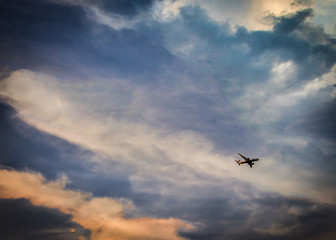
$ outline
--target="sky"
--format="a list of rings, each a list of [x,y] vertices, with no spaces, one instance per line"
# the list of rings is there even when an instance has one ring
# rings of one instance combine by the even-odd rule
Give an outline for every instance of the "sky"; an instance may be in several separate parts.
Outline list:
[[[244,240],[336,239],[336,57],[336,0],[48,0],[1,0],[0,8],[0,238],[7,240],[19,239],[76,240]],[[252,167],[236,164],[238,154],[261,159]]]

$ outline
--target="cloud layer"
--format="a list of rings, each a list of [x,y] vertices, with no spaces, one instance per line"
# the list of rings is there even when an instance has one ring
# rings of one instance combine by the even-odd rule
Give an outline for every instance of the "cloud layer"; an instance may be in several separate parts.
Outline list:
[[[336,41],[330,30],[333,26],[335,1],[304,0],[290,1],[215,0],[115,1],[68,0],[54,1],[3,0],[0,4],[0,78],[0,178],[1,192],[0,210],[18,224],[16,206],[29,215],[37,226],[20,227],[16,233],[10,228],[4,234],[14,238],[79,239],[90,238],[111,239],[333,239],[335,216],[335,112]],[[260,159],[252,169],[245,165],[239,166],[234,162],[237,152]],[[43,225],[40,220],[48,217]]]
[[[198,176],[204,176],[214,178],[223,182],[232,177],[243,179],[252,176],[250,171],[240,171],[233,163],[229,164],[225,163],[234,157],[216,153],[210,141],[193,131],[179,131],[171,133],[164,129],[156,128],[146,124],[115,116],[96,113],[91,113],[89,109],[81,103],[85,96],[77,95],[75,86],[71,89],[64,89],[56,79],[44,74],[35,73],[27,70],[15,72],[8,78],[1,82],[1,93],[16,110],[21,119],[31,125],[43,131],[66,140],[98,154],[101,158],[93,158],[93,161],[99,161],[101,171],[113,169],[115,161],[127,168],[135,169],[130,179],[134,187],[140,191],[157,192],[165,194],[171,191],[180,191],[191,184],[206,184]],[[265,179],[269,178],[273,188],[280,192],[291,193],[298,192],[303,183],[299,182],[293,185],[290,181],[276,184],[272,178],[271,165],[266,165],[271,172],[254,178],[254,183],[261,187],[269,187]],[[76,101],[75,97],[81,99]]]
[[[87,194],[76,191],[64,189],[65,185],[65,179],[53,182],[45,182],[45,179],[39,174],[24,172],[1,170],[0,179],[0,185],[1,191],[0,198],[4,199],[23,198],[27,199],[33,204],[37,206],[42,206],[50,208],[56,208],[65,213],[73,215],[73,220],[85,228],[91,230],[92,234],[91,237],[95,239],[110,239],[112,235],[115,239],[182,239],[176,235],[178,229],[187,226],[183,221],[175,219],[151,219],[147,218],[139,219],[125,219],[123,216],[123,210],[125,206],[119,201],[108,198],[95,198]]]
[[[72,222],[72,216],[68,214],[64,214],[58,210],[44,207],[33,206],[27,199],[0,199],[0,209],[1,237],[4,239],[19,239],[24,237],[26,239],[55,239],[78,240],[89,239],[91,234],[89,230],[85,230],[79,224]]]

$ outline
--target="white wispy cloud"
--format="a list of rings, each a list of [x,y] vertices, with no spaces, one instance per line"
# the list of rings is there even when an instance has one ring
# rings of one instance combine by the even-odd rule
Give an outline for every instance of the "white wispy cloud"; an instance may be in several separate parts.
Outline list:
[[[135,28],[136,24],[143,20],[145,16],[145,13],[139,15],[135,17],[128,16],[105,11],[105,9],[100,6],[100,2],[98,0],[97,2],[85,0],[49,0],[52,2],[58,4],[65,4],[77,6],[83,8],[86,12],[88,18],[95,22],[109,27],[118,31],[124,29],[131,29]]]
[[[92,6],[92,7],[87,8],[88,17],[94,21],[112,28],[113,29],[117,30],[126,29],[130,29],[134,28],[136,24],[140,21],[140,18],[132,19],[134,18],[131,19],[128,17],[120,15],[114,14],[107,14],[103,12],[100,8]]]

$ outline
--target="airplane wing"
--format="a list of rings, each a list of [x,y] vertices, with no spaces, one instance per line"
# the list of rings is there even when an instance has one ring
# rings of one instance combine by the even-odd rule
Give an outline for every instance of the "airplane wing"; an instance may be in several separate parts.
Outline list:
[[[238,154],[245,160],[246,160],[248,159],[239,153]]]

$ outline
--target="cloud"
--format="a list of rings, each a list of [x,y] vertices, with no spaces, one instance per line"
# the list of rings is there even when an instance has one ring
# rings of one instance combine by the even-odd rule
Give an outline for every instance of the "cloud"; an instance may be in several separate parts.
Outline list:
[[[266,120],[285,119],[281,114],[286,113],[283,107],[287,105],[287,110],[299,106],[301,99],[311,98],[312,96],[333,84],[331,80],[325,80],[336,61],[335,48],[330,37],[324,33],[323,29],[308,22],[307,18],[312,15],[312,9],[307,9],[288,15],[277,18],[274,27],[274,31],[248,31],[241,27],[235,32],[230,31],[227,24],[219,24],[215,22],[201,9],[196,7],[192,8],[184,7],[181,11],[181,17],[173,25],[178,27],[173,29],[168,26],[163,27],[163,31],[167,34],[166,41],[167,48],[173,53],[206,72],[210,72],[217,82],[217,86],[223,90],[223,94],[230,95],[234,90],[236,95],[229,99],[242,107],[245,120],[257,118],[261,125],[265,122],[260,120],[264,115],[271,116]],[[263,109],[260,113],[257,109]],[[171,31],[177,33],[172,35]],[[187,35],[179,34],[183,32]]]
[[[335,62],[335,50],[331,39],[320,27],[310,24],[306,19],[313,13],[309,8],[286,16],[280,17],[274,26],[275,31],[248,31],[243,27],[236,28],[236,31],[232,31],[228,23],[215,23],[204,10],[198,7],[186,7],[181,10],[181,18],[175,20],[173,24],[169,25],[163,25],[162,29],[165,36],[165,42],[167,47],[172,53],[177,55],[185,60],[194,64],[199,64],[217,77],[224,76],[228,79],[233,78],[238,80],[249,79],[255,79],[266,80],[268,76],[268,72],[274,63],[279,62],[284,62],[292,60],[300,66],[298,78],[302,81],[320,76],[329,71]],[[250,75],[259,73],[259,76]],[[171,32],[177,33],[172,36]],[[244,69],[243,73],[239,69]],[[174,29],[173,26],[179,26]]]
[[[288,114],[295,114],[302,105],[302,101],[313,98],[317,95],[322,95],[324,90],[329,88],[334,83],[328,75],[336,61],[335,48],[332,43],[332,39],[325,33],[321,27],[312,25],[306,20],[313,14],[311,8],[277,18],[274,24],[274,31],[247,31],[244,27],[238,28],[236,32],[232,32],[227,24],[220,24],[213,21],[205,11],[197,7],[186,7],[181,9],[181,18],[177,19],[171,26],[179,26],[173,28],[168,25],[163,27],[163,31],[166,35],[165,41],[168,49],[174,54],[182,58],[189,63],[199,67],[201,76],[208,79],[208,88],[216,87],[222,90],[222,95],[226,95],[237,107],[242,109],[241,117],[243,117],[242,122],[246,123],[250,121],[262,127],[266,122],[287,119]],[[214,99],[213,94],[217,94],[217,100],[220,93],[213,91],[210,99]],[[204,98],[208,93],[202,92]]]
[[[68,214],[64,214],[57,210],[44,207],[33,206],[27,199],[0,199],[0,209],[1,237],[4,239],[25,239],[29,240],[36,239],[50,239],[78,240],[79,236],[83,239],[89,239],[91,231],[83,229],[83,227],[76,223],[72,222],[72,216]]]
[[[42,217],[47,214],[50,220],[38,225],[42,229],[47,229],[51,231],[52,227],[61,224],[59,230],[64,229],[69,239],[77,233],[88,237],[88,230],[91,230],[91,238],[98,239],[191,239],[220,239],[232,236],[237,240],[244,239],[248,236],[252,239],[293,239],[304,238],[309,236],[313,239],[331,239],[335,232],[332,224],[335,220],[336,210],[334,206],[320,203],[301,198],[288,198],[275,193],[262,192],[250,187],[245,183],[232,180],[223,191],[220,185],[204,189],[200,186],[186,192],[191,198],[179,198],[175,196],[156,198],[153,203],[142,209],[145,214],[160,216],[173,216],[182,218],[193,224],[194,228],[182,221],[175,218],[166,219],[154,218],[123,218],[124,211],[134,211],[138,209],[128,209],[127,202],[106,197],[102,198],[94,197],[89,193],[66,189],[66,178],[47,182],[40,174],[25,172],[0,170],[0,199],[27,198],[35,207],[22,200],[5,200],[8,201],[16,201],[16,206],[30,214],[35,214],[35,222],[39,219],[36,214]],[[73,223],[67,223],[69,214],[73,216],[72,221],[78,223],[81,227]],[[21,233],[29,233],[30,225],[28,225]],[[60,210],[67,218],[55,209]],[[14,212],[7,207],[7,211]],[[176,235],[178,230],[180,237]]]
[[[244,191],[246,199],[234,194],[222,198],[214,195],[209,196],[205,199],[197,198],[197,201],[193,201],[188,212],[198,221],[196,224],[197,228],[189,231],[182,231],[181,235],[187,238],[194,239],[223,239],[227,238],[239,240],[242,239],[266,239],[270,240],[277,239],[302,239],[310,237],[314,239],[324,238],[330,240],[335,232],[330,222],[333,222],[335,218],[335,209],[334,205],[326,205],[306,199],[300,198],[289,198],[276,194],[268,192],[260,193],[256,195],[257,191]],[[199,209],[199,211],[193,211],[193,209]],[[319,218],[321,222],[317,222]]]
[[[47,4],[46,2],[38,1],[29,2],[24,0],[19,0],[9,1],[5,0],[0,3],[0,11],[3,18],[0,22],[0,33],[4,36],[0,41],[0,48],[2,52],[0,59],[1,64],[12,69],[17,69],[19,65],[31,69],[44,69],[44,71],[56,72],[59,74],[70,73],[69,69],[69,65],[80,67],[78,63],[85,62],[83,54],[68,51],[66,50],[70,48],[76,52],[76,49],[80,49],[83,44],[88,42],[86,37],[79,41],[78,36],[88,34],[89,21],[85,19],[83,10],[78,8]]]
[[[318,13],[315,18],[315,23],[323,25],[324,28],[327,33],[331,34],[335,34],[333,30],[334,30],[335,24],[335,18],[334,14],[335,10],[335,4],[336,2],[333,0],[317,0],[319,1],[314,1],[314,5],[313,6],[316,12]]]
[[[282,16],[277,24],[275,24],[274,29],[275,32],[281,34],[287,34],[293,31],[298,29],[303,22],[308,18],[306,17],[311,17],[313,13],[313,10],[311,9],[305,9],[297,13],[293,16],[288,17],[284,17]]]
[[[152,21],[166,22],[174,19],[178,17],[182,8],[193,6],[198,6],[206,11],[210,15],[212,19],[218,22],[229,22],[233,25],[244,25],[250,30],[268,30],[272,25],[268,22],[264,19],[269,13],[277,16],[294,12],[305,7],[312,5],[312,1],[277,0],[270,2],[266,0],[258,1],[244,0],[234,1],[230,0],[225,2],[217,0],[206,1],[198,0],[181,0],[177,1],[169,0],[160,1],[144,0],[121,1],[123,0],[109,1],[101,0],[97,1],[83,0],[64,0],[58,1],[50,0],[51,3],[62,4],[67,4],[84,8],[87,12],[89,17],[94,21],[112,28],[112,29],[119,30],[130,28],[135,28],[138,23],[143,21],[148,23]]]
[[[113,1],[105,0],[91,1],[93,0],[52,0],[48,1],[57,4],[67,4],[84,7],[97,7],[106,12],[109,12],[120,15],[133,16],[138,14],[142,11],[148,10],[155,1],[151,0],[132,0],[128,1],[118,0]]]
[[[334,70],[304,84],[294,90],[291,86],[295,83],[298,73],[298,66],[291,61],[286,63],[276,64],[271,71],[272,75],[269,81],[267,82],[252,84],[245,89],[245,93],[241,97],[236,99],[235,104],[239,107],[245,109],[246,113],[241,115],[246,121],[255,124],[261,123],[264,124],[277,121],[281,119],[288,119],[290,114],[296,114],[291,112],[296,106],[300,106],[305,100],[309,100],[311,98],[315,98],[321,94],[321,98],[329,99],[332,96],[324,95],[324,91],[330,91],[331,87],[335,84],[334,75]],[[266,115],[270,117],[266,120],[261,119]],[[251,116],[250,111],[256,112]]]
[[[160,34],[143,26],[139,32],[134,29],[115,30],[90,19],[95,17],[94,13],[81,7],[64,4],[51,4],[44,1],[36,1],[29,3],[24,0],[17,0],[9,1],[5,0],[0,5],[0,9],[3,19],[0,23],[0,32],[3,37],[0,41],[0,49],[2,53],[0,57],[0,64],[14,70],[24,68],[48,73],[68,80],[94,78],[105,78],[112,74],[122,78],[132,75],[132,79],[140,81],[152,79],[157,79],[157,74],[163,65],[169,64],[173,58],[160,44]],[[128,17],[116,15],[116,20],[121,19]],[[97,8],[96,13],[106,15]],[[110,21],[108,15],[103,20]],[[111,21],[115,24],[119,24],[118,21]],[[155,58],[155,62],[150,61]]]
[[[73,221],[78,223],[85,228],[91,230],[93,239],[109,239],[113,238],[124,239],[183,239],[176,235],[178,229],[189,226],[181,220],[175,219],[152,219],[148,218],[126,219],[122,216],[125,206],[119,201],[109,198],[93,198],[90,194],[72,190],[65,189],[65,179],[61,179],[53,182],[46,182],[44,178],[39,174],[24,172],[0,170],[0,187],[1,189],[0,198],[6,199],[17,198],[24,198],[29,200],[33,205],[59,209],[61,212],[73,215]]]
[[[294,239],[307,238],[306,232],[316,239],[334,234],[328,223],[334,221],[334,207],[303,199],[296,200],[273,193],[278,192],[299,196],[311,197],[335,204],[334,185],[334,139],[331,133],[333,121],[325,121],[328,115],[333,115],[335,47],[334,42],[321,26],[313,25],[314,19],[311,9],[283,15],[282,10],[290,2],[238,1],[202,1],[201,5],[194,1],[160,1],[132,6],[116,1],[110,9],[103,7],[103,1],[64,1],[58,3],[19,8],[7,4],[8,24],[18,22],[14,36],[9,28],[2,28],[7,42],[17,52],[30,48],[30,54],[20,60],[31,70],[18,70],[6,75],[0,83],[1,100],[15,109],[3,114],[16,116],[14,125],[0,123],[3,134],[11,135],[10,142],[2,145],[1,163],[21,170],[26,168],[43,173],[49,181],[65,174],[71,179],[62,191],[79,192],[68,188],[87,191],[93,194],[83,200],[88,209],[101,205],[121,206],[112,215],[128,220],[165,219],[172,217],[190,222],[197,227],[193,230],[179,229],[181,236],[193,239]],[[227,19],[231,15],[223,14],[223,19],[216,19],[215,10],[219,13],[231,10],[239,18],[239,7],[245,6],[246,13],[263,11],[259,3],[278,10],[280,15],[270,15],[273,25],[267,25],[267,30],[252,31],[253,27],[240,26]],[[261,161],[253,169],[235,164],[233,153],[241,152],[251,157],[260,157]],[[133,210],[128,208],[107,196],[131,199],[134,204]],[[20,9],[30,9],[25,11],[40,16],[40,28],[35,28],[34,16],[15,14]],[[320,215],[323,219],[323,231],[312,231]],[[10,52],[4,45],[10,59],[16,63],[14,70],[22,66]],[[165,222],[176,235],[179,226]],[[57,16],[70,24],[55,24]],[[39,66],[42,61],[45,67],[38,71],[29,64]],[[26,136],[20,138],[12,133],[16,130]],[[296,6],[309,3],[305,1],[295,1]],[[21,34],[32,42],[20,41]],[[5,148],[14,146],[21,149],[15,151]],[[27,20],[27,29],[19,28]],[[36,62],[36,54],[43,58]],[[42,178],[42,185],[50,185]],[[250,15],[240,21],[250,20]],[[103,225],[104,232],[110,231]],[[94,227],[95,235],[100,232]],[[274,192],[261,192],[266,189]]]
[[[128,29],[134,28],[134,25],[140,20],[134,19],[129,19],[123,16],[117,15],[108,15],[106,14],[98,8],[94,7],[88,9],[88,17],[92,19],[92,20],[104,25],[108,26],[115,30]]]
[[[211,176],[212,180],[225,182],[229,178],[233,177],[243,179],[251,177],[253,173],[247,169],[238,169],[233,161],[233,156],[222,154],[214,151],[212,143],[200,134],[196,132],[184,130],[171,133],[164,128],[159,128],[137,121],[132,118],[127,118],[127,114],[114,116],[113,112],[106,114],[92,111],[91,107],[95,108],[94,103],[85,101],[86,95],[79,94],[74,84],[72,89],[60,83],[57,79],[44,74],[36,73],[26,70],[12,72],[10,77],[1,82],[1,95],[8,99],[8,103],[12,105],[18,114],[19,118],[38,129],[80,146],[106,158],[99,158],[97,162],[100,166],[100,171],[113,171],[116,162],[121,164],[124,168],[133,169],[133,173],[130,177],[131,184],[137,191],[150,192],[165,194],[174,192],[181,193],[187,188],[199,184],[206,184],[202,177]],[[300,187],[288,182],[279,183],[273,185],[278,190],[286,193],[299,191]],[[273,181],[265,181],[265,179],[272,178],[271,170],[268,174],[262,174],[254,179],[254,184],[262,187]],[[273,168],[269,165],[269,170]]]
[[[103,0],[96,1],[86,0],[60,0],[62,1],[49,0],[50,3],[60,4],[71,5],[82,8],[86,11],[87,17],[97,23],[102,24],[111,28],[118,31],[124,29],[133,29],[137,24],[143,20],[146,15],[146,11],[151,7],[154,1],[152,0],[133,0],[129,1],[117,0],[113,1]]]
[[[233,120],[250,131],[245,132],[239,131],[241,138],[249,140],[255,145],[251,151],[264,149],[271,154],[262,157],[269,160],[269,167],[284,160],[274,153],[285,151],[288,146],[294,146],[304,152],[310,141],[318,141],[316,139],[296,134],[285,129],[310,107],[330,99],[332,95],[334,80],[335,49],[332,38],[326,34],[321,26],[314,25],[309,21],[312,11],[308,9],[280,17],[274,24],[274,30],[264,31],[249,31],[241,26],[235,33],[228,24],[215,22],[204,10],[196,6],[180,8],[180,15],[169,24],[162,25],[166,46],[172,53],[181,58],[196,68],[203,81],[204,85],[199,84],[197,77],[190,79],[190,85],[202,85],[197,93],[204,99],[211,100],[208,108],[213,107],[217,112],[222,111],[223,117],[213,118],[218,120],[230,116],[230,111],[226,112],[226,108],[233,110],[232,115],[239,120]],[[293,162],[286,164],[281,164],[273,174],[277,175],[280,180],[288,177],[287,173],[294,171]],[[304,187],[309,192],[309,186],[319,177],[310,169],[305,169],[306,173],[301,172],[302,178],[310,172],[309,184]],[[227,128],[218,122],[212,122],[212,129],[220,129],[224,132]],[[204,116],[211,116],[212,111],[208,110],[205,114],[200,114],[199,120]],[[181,102],[174,106],[183,107],[189,106]],[[301,157],[292,161],[302,164]],[[247,148],[242,139],[240,147]],[[300,182],[299,178],[289,180],[293,182]],[[230,134],[230,139],[235,138],[235,134]],[[273,171],[264,169],[263,173]],[[226,149],[227,145],[223,145],[221,149]],[[282,189],[278,186],[272,189]],[[272,182],[273,187],[278,183]],[[321,149],[324,144],[320,142]],[[328,197],[329,201],[333,198]]]
[[[196,133],[189,131],[180,132],[173,134],[168,133],[163,130],[153,128],[143,123],[135,122],[125,118],[120,120],[112,115],[102,118],[99,113],[95,114],[81,104],[79,100],[84,100],[85,95],[79,95],[80,99],[75,99],[76,94],[72,94],[61,86],[56,79],[43,74],[36,74],[30,71],[24,70],[13,73],[7,80],[2,81],[2,95],[8,98],[9,102],[16,109],[23,120],[39,129],[82,146],[104,156],[105,155],[112,159],[136,166],[138,170],[149,173],[154,168],[159,169],[182,164],[198,171],[213,172],[211,165],[221,161],[218,156],[210,153],[212,148],[211,143]],[[220,175],[224,172],[216,169],[217,174]],[[187,158],[192,158],[194,162],[186,161]],[[210,156],[210,162],[205,160]],[[47,101],[42,103],[41,99]]]
[[[335,128],[334,123],[336,115],[335,109],[336,99],[333,98],[325,102],[319,104],[313,108],[309,110],[303,114],[294,122],[288,126],[288,131],[292,131],[298,134],[309,135],[315,138],[320,138],[325,139],[334,143],[336,138],[335,133]],[[333,80],[335,82],[334,77]],[[329,85],[333,87],[333,85]]]
[[[76,146],[72,145],[65,141],[45,134],[36,129],[31,127],[20,121],[15,120],[15,111],[7,105],[0,103],[0,129],[2,136],[0,139],[0,149],[1,153],[0,160],[1,164],[7,166],[22,170],[28,168],[40,172],[49,178],[55,178],[61,172],[65,172],[69,173],[74,170],[78,172],[83,172],[88,168],[92,168],[92,166],[87,166],[85,162],[79,162],[79,159],[84,159],[92,154],[82,151]],[[15,152],[12,151],[16,148]]]
[[[288,32],[260,31],[247,31],[243,26],[233,30],[229,24],[215,22],[201,7],[180,7],[180,17],[151,30],[155,33],[153,38],[149,38],[142,41],[131,41],[139,36],[135,30],[119,36],[128,36],[126,43],[118,45],[123,51],[107,46],[117,42],[115,32],[99,45],[97,59],[108,57],[116,58],[112,66],[124,70],[130,79],[122,81],[112,78],[105,81],[95,79],[95,83],[99,82],[101,88],[90,87],[90,79],[82,84],[66,84],[64,80],[26,70],[18,71],[2,82],[1,92],[15,109],[22,120],[41,130],[89,150],[106,158],[97,162],[109,170],[115,162],[135,171],[130,180],[138,190],[149,191],[168,192],[177,186],[186,175],[190,177],[190,181],[186,181],[185,185],[195,182],[195,174],[209,175],[223,180],[228,177],[237,176],[242,179],[250,176],[251,172],[239,172],[233,165],[223,164],[233,159],[232,152],[239,148],[247,148],[251,154],[265,156],[267,151],[265,142],[292,143],[302,147],[307,144],[308,140],[282,133],[283,123],[289,123],[301,109],[300,102],[311,98],[315,92],[319,93],[329,86],[329,82],[319,88],[320,81],[316,79],[329,71],[335,62],[333,46],[329,37],[318,28],[305,21],[311,12],[306,10],[280,18],[274,27],[294,24]],[[287,182],[275,184],[280,191],[292,193],[301,188]],[[267,177],[273,178],[270,170],[269,175],[260,175],[255,180],[255,184],[265,185]],[[154,185],[148,181],[149,176],[156,180]],[[283,169],[282,174],[290,170],[290,165]],[[242,135],[237,134],[233,129],[232,122],[235,128]],[[163,49],[163,41],[170,52]],[[158,31],[162,34],[162,39],[157,37]],[[137,76],[142,71],[148,75]],[[167,183],[175,183],[169,189]],[[204,102],[199,107],[195,107],[199,102]],[[139,53],[143,57],[134,59]],[[133,71],[135,66],[142,70]],[[267,86],[266,91],[261,90],[263,86]],[[266,158],[275,160],[271,155]],[[273,168],[269,164],[268,171]],[[157,44],[150,43],[157,40]],[[213,131],[214,128],[222,131]]]
[[[264,30],[271,30],[272,24],[265,18],[270,14],[278,16],[293,13],[299,10],[312,5],[314,1],[273,0],[275,1],[259,0],[260,1],[247,0],[230,0],[226,1],[214,0],[207,1],[197,0],[186,0],[174,1],[169,0],[165,1],[156,1],[153,8],[154,18],[160,21],[170,21],[180,16],[181,10],[186,7],[193,7],[197,6],[205,10],[212,20],[221,23],[229,23],[233,26],[237,25],[244,26],[249,30],[253,31]]]

